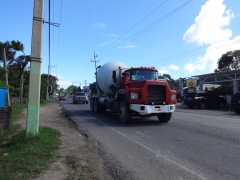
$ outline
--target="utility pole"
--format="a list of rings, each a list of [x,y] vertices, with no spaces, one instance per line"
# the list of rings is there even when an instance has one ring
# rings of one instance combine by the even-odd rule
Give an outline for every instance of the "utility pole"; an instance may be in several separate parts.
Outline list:
[[[50,6],[51,8],[50,3],[51,5],[50,0],[48,0],[49,4],[48,2],[49,8],[49,22],[44,22],[48,24],[49,24],[49,62],[48,69],[47,84],[48,85],[47,88],[46,99],[49,100],[49,95],[48,88],[50,84],[50,77],[49,79],[50,73],[50,68],[53,67],[57,67],[55,66],[51,66],[50,61],[51,63],[50,58],[50,38],[51,40],[50,36],[51,38],[50,34],[51,36],[50,31],[50,29],[51,25],[59,27],[59,23],[54,23],[50,22],[50,10],[51,10]]]
[[[44,1],[40,0],[34,0],[33,22],[32,31],[31,55],[30,60],[30,78],[29,85],[28,106],[27,114],[26,127],[26,135],[32,134],[34,135],[38,134],[39,128],[39,120],[40,98],[40,94],[41,72],[41,66],[42,58],[41,60],[42,46],[42,33],[43,19],[44,5]]]
[[[49,100],[49,96],[48,87],[50,84],[49,80],[50,66],[50,26],[51,28],[50,24],[49,22],[49,61],[48,69],[47,84],[47,90],[46,99]],[[49,21],[50,23],[50,0],[48,0],[49,4],[48,2],[49,8]]]
[[[97,53],[96,55],[94,51],[94,60],[91,60],[91,62],[95,62],[95,71],[96,69],[96,62],[100,62],[101,61],[97,61],[96,58],[97,57],[98,57]]]
[[[4,75],[4,79],[7,86],[8,87],[8,76],[7,66],[6,57],[6,52],[4,47],[3,49],[3,60],[5,72]],[[10,99],[9,92],[9,88],[8,88],[7,89],[7,106],[10,106]]]

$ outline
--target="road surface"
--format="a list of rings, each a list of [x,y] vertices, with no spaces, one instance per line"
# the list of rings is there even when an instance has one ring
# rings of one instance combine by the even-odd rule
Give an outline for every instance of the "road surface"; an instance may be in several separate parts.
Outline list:
[[[163,180],[176,180],[189,179],[193,180],[197,179],[204,180],[235,180],[240,179],[240,117],[233,112],[226,111],[210,110],[188,109],[178,104],[176,111],[169,122],[165,124],[159,123],[156,117],[146,118],[134,118],[130,124],[121,124],[118,120],[118,114],[110,111],[97,115],[90,111],[89,104],[72,104],[72,100],[68,99],[67,101],[61,102],[63,106],[82,133],[86,134],[90,141],[94,143],[98,149],[112,174],[116,179]]]

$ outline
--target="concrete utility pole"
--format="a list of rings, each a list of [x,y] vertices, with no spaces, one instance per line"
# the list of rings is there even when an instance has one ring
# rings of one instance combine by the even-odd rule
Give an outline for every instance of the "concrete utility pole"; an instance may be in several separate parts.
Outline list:
[[[95,62],[95,71],[96,69],[96,62],[100,62],[101,61],[97,61],[96,58],[97,57],[98,57],[97,53],[96,55],[94,51],[94,60],[91,60],[91,62]]]
[[[42,0],[34,0],[33,24],[32,31],[31,57],[30,60],[31,61],[30,66],[30,79],[29,86],[28,105],[27,115],[26,128],[26,135],[33,134],[35,135],[38,134],[39,128],[39,119],[40,99],[40,95],[41,73],[41,66],[42,58],[41,60],[42,46],[42,33],[43,19],[44,1]]]

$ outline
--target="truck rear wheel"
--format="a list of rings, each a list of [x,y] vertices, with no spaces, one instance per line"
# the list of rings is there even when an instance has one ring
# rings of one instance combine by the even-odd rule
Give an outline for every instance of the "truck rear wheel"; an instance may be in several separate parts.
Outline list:
[[[100,109],[98,99],[94,99],[93,106],[94,106],[93,109],[94,107],[94,112],[97,113],[99,113]]]
[[[157,117],[159,121],[159,122],[166,123],[171,119],[172,113],[161,113],[157,115]]]
[[[128,106],[125,101],[121,101],[119,108],[119,119],[121,123],[129,123],[131,120],[131,112],[129,108],[128,107]]]
[[[94,99],[90,99],[90,109],[93,113],[94,111],[94,105],[93,102],[94,104]]]

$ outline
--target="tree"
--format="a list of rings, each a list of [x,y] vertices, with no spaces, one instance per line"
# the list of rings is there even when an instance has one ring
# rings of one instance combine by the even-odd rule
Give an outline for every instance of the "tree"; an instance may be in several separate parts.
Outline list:
[[[11,59],[8,64],[9,66],[14,65],[15,65],[18,75],[19,73],[20,79],[19,86],[21,90],[21,94],[20,95],[22,101],[23,90],[24,84],[24,73],[27,69],[28,68],[27,66],[30,61],[30,57],[29,55],[25,55],[24,48],[23,44],[19,41],[11,41],[11,45],[10,45],[15,52],[17,52],[19,51],[23,53],[23,55],[21,55],[16,58]]]
[[[44,72],[41,76],[41,88],[40,92],[41,96],[43,96],[45,97],[46,93],[47,95],[47,90],[48,82],[47,84],[48,74],[44,74]],[[57,76],[54,76],[50,74],[49,77],[49,84],[52,85],[53,89],[53,91],[57,90],[59,86],[57,83],[58,79]]]
[[[237,70],[240,69],[240,50],[233,50],[235,51],[230,51],[222,55],[220,59],[218,61],[218,69],[215,69],[214,72],[216,73],[221,72],[225,72],[233,70]]]
[[[67,91],[70,95],[74,95],[78,90],[78,87],[74,85],[70,85],[67,89]]]
[[[3,61],[3,49],[5,48],[7,62],[14,59],[16,54],[16,51],[14,51],[10,42],[8,41],[7,41],[4,43],[0,41],[0,61]]]
[[[19,86],[23,93],[24,81],[24,74],[28,67],[27,66],[30,60],[30,56],[21,55],[20,57],[19,55],[19,57],[15,59],[10,61],[9,64],[10,65],[15,64],[17,68],[17,71],[20,77],[20,81]],[[22,92],[20,95],[21,99],[22,97]]]
[[[176,84],[178,82],[172,78],[171,75],[167,74],[162,74],[164,75],[161,75],[157,78],[161,79],[165,79],[168,83],[172,84]]]

